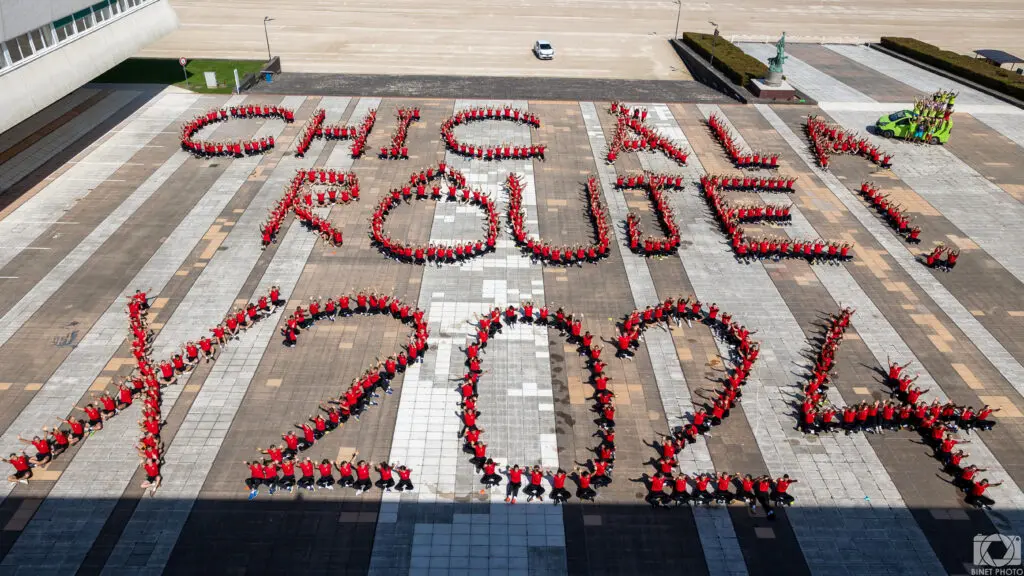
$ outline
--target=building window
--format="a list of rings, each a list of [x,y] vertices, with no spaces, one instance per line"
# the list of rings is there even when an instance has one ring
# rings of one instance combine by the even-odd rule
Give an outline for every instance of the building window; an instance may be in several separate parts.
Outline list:
[[[125,4],[125,0],[110,0],[109,4],[113,15],[116,15],[120,13],[125,11],[126,7]]]
[[[21,51],[22,58],[27,58],[33,54],[33,49],[31,44],[30,39],[28,34],[24,34],[16,38]]]
[[[52,40],[49,35],[49,26],[32,31],[30,34],[34,48],[36,52],[43,50],[52,44]]]
[[[9,56],[12,63],[16,63],[22,59],[22,56],[18,44],[17,39],[13,39],[6,42],[5,43],[7,50]]]
[[[96,4],[91,7],[96,23],[99,23],[104,21],[110,19],[111,15],[110,8],[108,2],[105,0],[104,1]]]
[[[73,16],[77,32],[81,33],[93,26],[92,13],[90,9],[85,9],[74,14]]]
[[[73,18],[71,16],[55,21],[53,25],[56,31],[58,42],[62,42],[76,33],[74,26]]]

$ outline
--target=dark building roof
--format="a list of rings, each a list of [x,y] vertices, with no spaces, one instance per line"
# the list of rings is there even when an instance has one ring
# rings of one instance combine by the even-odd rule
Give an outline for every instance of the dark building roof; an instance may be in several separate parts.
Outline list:
[[[975,54],[992,61],[1000,65],[1011,64],[1024,63],[1024,58],[1018,57],[1001,50],[989,49],[983,49],[981,50],[974,50]]]

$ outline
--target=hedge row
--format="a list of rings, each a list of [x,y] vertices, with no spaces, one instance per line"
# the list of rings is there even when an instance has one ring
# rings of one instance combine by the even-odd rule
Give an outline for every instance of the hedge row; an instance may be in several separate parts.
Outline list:
[[[882,46],[929,65],[945,70],[963,78],[1016,98],[1024,100],[1024,77],[1016,73],[990,64],[985,61],[942,49],[938,47],[912,38],[896,37],[881,37]]]
[[[714,46],[714,61],[713,66],[720,71],[734,83],[744,88],[752,78],[765,78],[768,73],[768,67],[755,58],[745,53],[738,47],[719,36],[716,41],[712,34],[685,32],[683,36],[683,42],[706,60],[710,60],[712,50]]]

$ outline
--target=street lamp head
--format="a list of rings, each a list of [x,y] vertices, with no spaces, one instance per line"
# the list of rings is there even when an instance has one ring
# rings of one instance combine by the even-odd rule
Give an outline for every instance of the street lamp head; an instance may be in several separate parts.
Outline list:
[[[267,22],[274,21],[274,18],[266,17],[264,18],[264,22]]]

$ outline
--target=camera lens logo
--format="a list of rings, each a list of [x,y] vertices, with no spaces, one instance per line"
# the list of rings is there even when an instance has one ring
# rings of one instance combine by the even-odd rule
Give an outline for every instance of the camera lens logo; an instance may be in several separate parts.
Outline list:
[[[1020,566],[1022,562],[1022,546],[1021,537],[1017,535],[992,534],[988,535],[974,535],[973,542],[974,564],[980,566],[985,566],[995,568],[1002,568],[1012,566]]]

